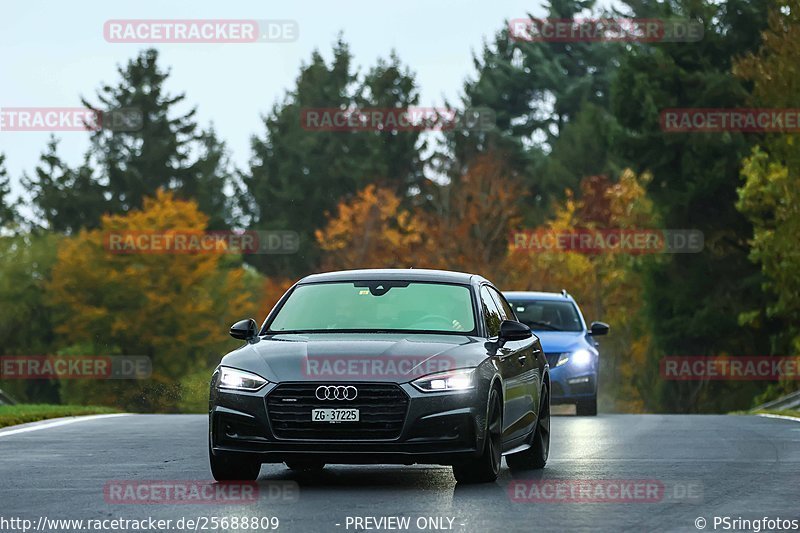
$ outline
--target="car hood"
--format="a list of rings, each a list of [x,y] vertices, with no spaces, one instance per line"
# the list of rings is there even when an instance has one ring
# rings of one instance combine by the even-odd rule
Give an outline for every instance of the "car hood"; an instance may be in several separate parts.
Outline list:
[[[540,339],[544,353],[556,353],[567,352],[582,347],[586,347],[587,341],[583,332],[544,331],[534,331],[535,335]]]
[[[300,381],[374,381],[404,383],[434,372],[456,368],[468,368],[478,366],[486,357],[485,340],[474,337],[457,335],[407,334],[287,334],[262,337],[245,345],[225,356],[219,364],[253,372],[273,382]]]

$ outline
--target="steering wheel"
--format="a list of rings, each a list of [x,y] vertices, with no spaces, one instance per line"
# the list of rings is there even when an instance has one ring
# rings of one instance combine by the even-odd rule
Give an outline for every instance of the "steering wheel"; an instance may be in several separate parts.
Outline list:
[[[436,321],[441,322],[446,324],[448,330],[455,329],[454,321],[451,319],[441,315],[430,314],[424,316],[420,318],[411,325],[413,330],[413,326],[426,325],[426,322],[432,321]]]

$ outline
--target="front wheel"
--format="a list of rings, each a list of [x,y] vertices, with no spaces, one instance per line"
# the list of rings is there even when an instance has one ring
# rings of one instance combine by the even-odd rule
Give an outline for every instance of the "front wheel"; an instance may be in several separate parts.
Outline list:
[[[209,454],[210,466],[213,476],[216,481],[254,481],[258,478],[260,471],[261,463],[221,452],[213,454],[209,442]]]
[[[482,454],[475,460],[463,462],[453,465],[453,472],[457,482],[466,484],[473,483],[490,483],[496,481],[500,469],[502,457],[502,407],[497,389],[492,388],[489,397],[487,417],[486,435],[484,441],[484,448]]]
[[[550,440],[550,401],[549,392],[546,384],[542,390],[541,405],[536,427],[533,435],[533,439],[530,447],[523,451],[506,456],[506,461],[509,467],[513,470],[524,470],[543,469],[549,456]]]

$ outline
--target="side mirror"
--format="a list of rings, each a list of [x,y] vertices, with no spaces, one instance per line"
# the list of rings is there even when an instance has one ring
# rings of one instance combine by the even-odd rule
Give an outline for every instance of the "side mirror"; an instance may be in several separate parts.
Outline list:
[[[502,341],[510,341],[523,340],[533,336],[531,329],[526,325],[516,321],[508,320],[503,320],[500,325],[499,340]]]
[[[591,335],[596,336],[606,335],[609,333],[610,327],[608,324],[601,322],[592,322],[590,327],[590,331]]]
[[[230,329],[230,335],[234,338],[244,340],[248,340],[257,337],[258,327],[254,319],[250,318],[250,319],[241,320],[234,324]]]

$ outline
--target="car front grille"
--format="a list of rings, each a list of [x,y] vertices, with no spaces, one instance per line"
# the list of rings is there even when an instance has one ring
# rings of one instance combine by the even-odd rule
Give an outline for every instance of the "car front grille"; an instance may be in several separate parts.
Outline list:
[[[336,385],[352,385],[359,391],[355,400],[318,400],[314,393],[319,385],[334,385],[326,383],[310,383],[308,384],[281,384],[266,396],[267,410],[273,433],[278,439],[335,440],[391,440],[399,437],[405,420],[409,402],[408,397],[399,386],[392,384],[382,384],[336,383]],[[324,422],[312,422],[311,417],[312,410],[321,408],[352,408],[359,409],[359,421],[334,423]]]

